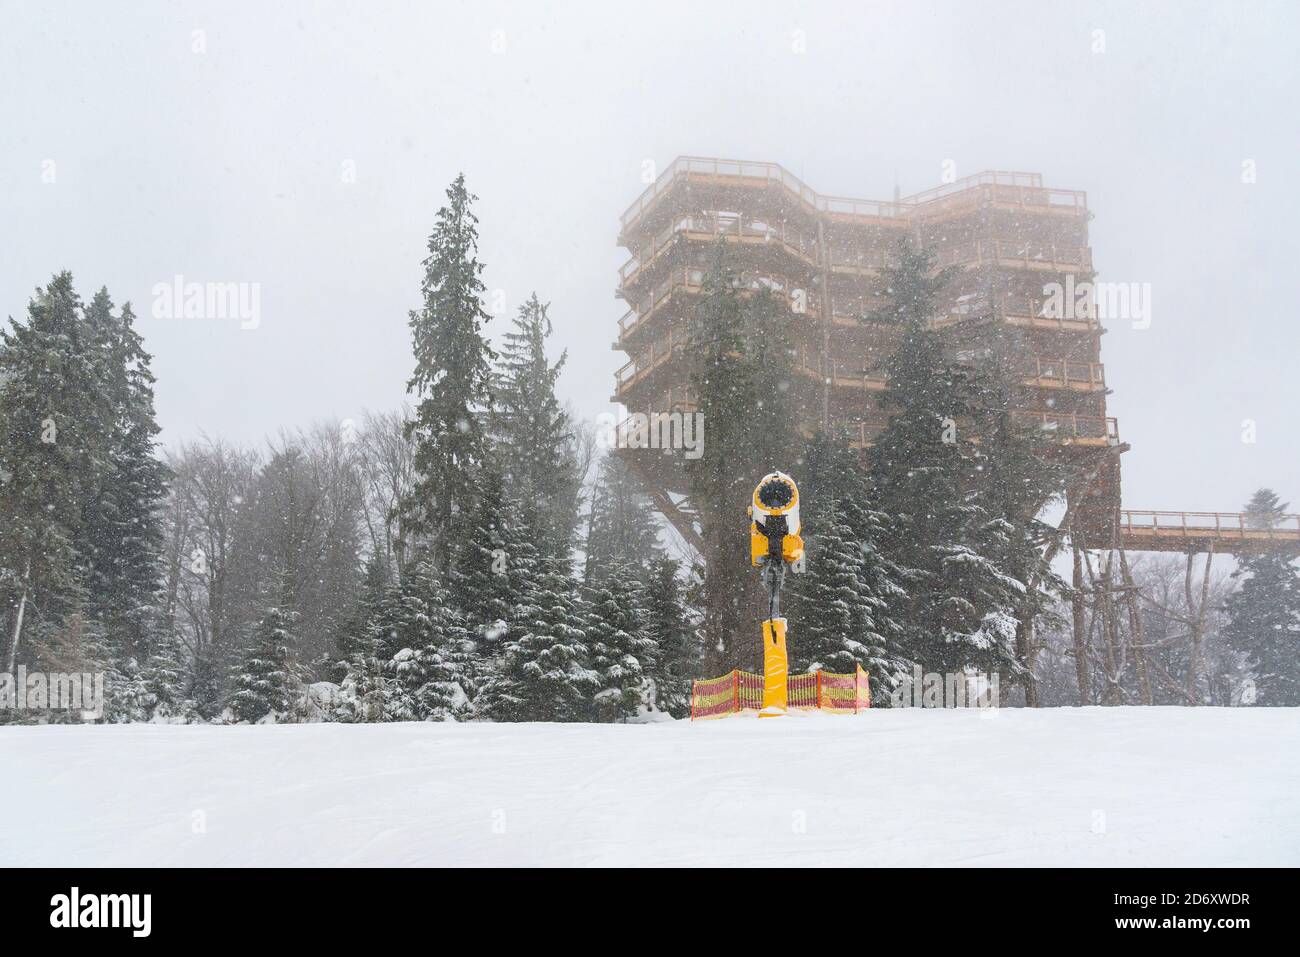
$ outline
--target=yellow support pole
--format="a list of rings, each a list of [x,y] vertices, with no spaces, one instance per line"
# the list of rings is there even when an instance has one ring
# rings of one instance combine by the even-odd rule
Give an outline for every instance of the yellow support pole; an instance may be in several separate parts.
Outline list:
[[[762,706],[759,717],[785,716],[788,706],[788,660],[786,646],[786,635],[787,623],[785,618],[775,618],[763,621],[764,653],[764,688]]]

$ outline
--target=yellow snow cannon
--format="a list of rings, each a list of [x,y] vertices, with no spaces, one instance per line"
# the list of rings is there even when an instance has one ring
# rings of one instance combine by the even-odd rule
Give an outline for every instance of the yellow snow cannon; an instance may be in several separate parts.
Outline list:
[[[763,578],[768,590],[769,612],[763,623],[764,677],[763,705],[759,717],[783,716],[787,709],[788,656],[786,646],[787,622],[780,614],[780,593],[786,568],[803,559],[804,551],[799,514],[799,493],[793,478],[777,470],[764,477],[755,488],[749,509],[751,540],[751,565],[762,569]]]
[[[755,488],[749,512],[751,519],[751,566],[763,567],[775,559],[787,565],[793,564],[803,557],[804,545],[801,537],[800,504],[798,489],[793,478],[777,470],[764,477]]]

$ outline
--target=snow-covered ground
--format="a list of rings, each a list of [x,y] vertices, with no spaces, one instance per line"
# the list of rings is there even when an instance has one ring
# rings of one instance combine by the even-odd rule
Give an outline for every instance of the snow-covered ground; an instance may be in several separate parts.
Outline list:
[[[806,715],[768,721],[746,718],[624,726],[524,724],[212,727],[120,726],[0,728],[0,865],[868,865],[1300,865],[1300,709],[1091,708],[1032,711],[878,711],[855,716]]]

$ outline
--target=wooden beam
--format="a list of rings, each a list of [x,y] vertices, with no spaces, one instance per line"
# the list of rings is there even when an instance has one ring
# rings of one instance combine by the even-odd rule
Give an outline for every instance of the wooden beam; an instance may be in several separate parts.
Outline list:
[[[1145,650],[1143,622],[1137,602],[1138,589],[1134,582],[1124,548],[1120,545],[1119,550],[1121,574],[1126,592],[1125,596],[1130,626],[1131,639],[1139,685],[1139,693],[1142,704],[1153,705],[1153,700],[1149,669]]]
[[[1074,535],[1071,542],[1073,555],[1073,586],[1071,598],[1073,643],[1076,668],[1076,676],[1080,706],[1091,705],[1091,692],[1087,644],[1085,632],[1086,609],[1084,599],[1084,587],[1081,544]]]
[[[684,540],[691,547],[703,558],[704,552],[704,542],[696,528],[692,517],[678,507],[668,492],[654,477],[641,456],[630,453],[626,458],[656,507],[661,511]]]

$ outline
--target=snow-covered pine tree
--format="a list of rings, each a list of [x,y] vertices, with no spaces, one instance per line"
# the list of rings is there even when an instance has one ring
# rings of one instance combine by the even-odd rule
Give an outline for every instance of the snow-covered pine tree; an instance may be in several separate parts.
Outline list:
[[[507,551],[506,560],[506,575],[511,589],[512,601],[511,613],[507,621],[510,638],[520,634],[521,616],[521,606],[527,606],[529,590],[544,572],[544,566],[552,561],[572,583],[571,563],[568,558],[544,554],[534,545],[532,533],[521,523]],[[489,636],[487,649],[502,652],[501,642],[508,636],[496,627]]]
[[[91,620],[91,624],[97,631],[95,640],[99,669],[105,674],[105,704],[103,720],[112,723],[132,723],[158,721],[168,723],[187,723],[198,718],[190,692],[190,674],[184,647],[178,639],[161,629],[151,635],[149,657],[142,662],[131,656],[122,657],[120,642],[106,639],[100,622]]]
[[[215,720],[220,716],[225,698],[226,680],[234,670],[231,666],[223,667],[223,656],[218,648],[209,644],[201,647],[194,654],[191,665],[193,674],[191,693],[196,715],[203,721]]]
[[[826,502],[819,502],[816,514],[805,524],[808,547],[806,571],[791,582],[799,596],[798,641],[794,643],[794,666],[799,670],[822,670],[841,673],[852,672],[858,663],[868,668],[872,657],[869,648],[883,646],[883,639],[870,628],[875,613],[861,572],[862,554],[845,514],[844,503],[834,498]]]
[[[898,349],[886,362],[887,388],[881,402],[892,418],[872,446],[870,472],[876,510],[889,516],[881,551],[901,573],[908,596],[899,619],[907,623],[901,650],[928,671],[953,673],[969,667],[1018,677],[1022,670],[1015,653],[1016,615],[1026,587],[997,563],[1009,549],[1012,529],[987,507],[979,492],[983,481],[977,445],[971,441],[986,389],[975,369],[948,356],[942,334],[931,327],[937,295],[949,279],[947,271],[934,272],[932,255],[905,242],[900,245],[898,266],[887,270],[886,302],[868,321],[898,324],[903,332]]]
[[[297,705],[300,687],[294,652],[296,643],[293,633],[295,622],[293,613],[273,606],[263,616],[254,629],[251,641],[233,676],[233,689],[229,702],[229,707],[235,719],[242,722],[258,722],[272,715],[279,717],[291,714]]]
[[[631,566],[642,580],[646,579],[652,566],[665,556],[659,540],[660,530],[655,519],[656,511],[642,484],[624,457],[616,452],[610,452],[602,459],[592,497],[585,547],[584,578],[589,584],[605,576],[616,566]]]
[[[766,280],[750,281],[741,302],[742,356],[756,391],[755,405],[743,422],[746,435],[743,442],[749,457],[741,460],[759,469],[747,482],[752,487],[762,475],[776,468],[792,473],[802,457],[804,440],[795,427],[795,415],[790,401],[796,354],[792,342],[792,310],[788,300],[775,292]],[[709,422],[712,431],[719,423]]]
[[[1254,700],[1244,702],[1264,706],[1300,706],[1300,576],[1290,556],[1277,552],[1242,555],[1233,577],[1241,581],[1240,588],[1229,596],[1225,603],[1228,619],[1223,634],[1229,646],[1243,657],[1255,684]],[[1261,488],[1255,492],[1245,509],[1251,527],[1273,528],[1288,508],[1271,489]]]
[[[598,675],[598,687],[593,697],[595,720],[609,722],[626,721],[647,704],[651,690],[647,680],[654,670],[655,644],[649,634],[644,587],[638,577],[638,569],[631,565],[617,565],[609,567],[605,574],[590,588],[586,637],[590,655],[590,667]]]
[[[86,497],[74,544],[81,559],[81,576],[87,590],[86,605],[88,613],[98,621],[105,623],[116,616],[114,586],[117,577],[116,558],[113,549],[114,539],[119,538],[122,530],[119,518],[120,504],[116,467],[105,484]],[[126,361],[120,350],[113,303],[105,286],[98,291],[84,309],[83,335],[88,347],[98,351],[103,361],[102,378],[105,391],[99,398],[108,432],[101,438],[103,455],[112,464],[118,457],[126,401],[125,386]]]
[[[651,565],[644,597],[647,634],[654,644],[651,675],[655,688],[656,706],[676,718],[686,717],[690,712],[691,680],[702,675],[702,647],[694,631],[684,599],[682,582],[678,578],[679,564],[667,558],[660,558]]]
[[[183,646],[176,637],[160,630],[156,637],[151,643],[152,649],[140,672],[139,683],[141,692],[140,703],[143,713],[141,720],[159,720],[169,722],[189,722],[196,719],[195,709],[187,684],[189,679]]]
[[[112,476],[85,504],[77,545],[84,561],[88,613],[103,625],[109,657],[122,672],[135,672],[154,655],[162,628],[157,613],[161,574],[162,504],[166,494],[168,469],[156,455],[156,436],[160,430],[155,418],[151,358],[134,326],[134,315],[128,302],[116,315],[107,288],[99,289],[85,311],[89,342],[105,363],[106,390],[100,397],[110,430],[102,437]],[[175,656],[174,644],[162,651],[164,657]],[[154,682],[162,675],[154,670]]]
[[[448,204],[440,209],[429,241],[422,290],[424,305],[409,316],[416,365],[406,389],[419,398],[406,431],[414,446],[413,466],[417,477],[403,505],[412,529],[429,543],[442,574],[450,570],[455,550],[452,538],[456,521],[473,506],[478,472],[488,450],[483,418],[491,403],[492,364],[495,355],[482,334],[482,325],[490,319],[481,302],[485,287],[480,278],[483,267],[477,260],[477,219],[470,208],[476,198],[466,190],[463,173],[447,189]]]
[[[467,666],[466,689],[473,703],[497,666],[511,638],[519,637],[528,624],[518,620],[521,598],[537,575],[539,555],[535,534],[526,522],[518,502],[506,488],[494,456],[485,464],[483,488],[464,535],[459,558],[452,572],[452,603],[461,611],[472,647]]]
[[[869,672],[875,699],[882,702],[912,665],[899,648],[903,629],[895,617],[905,592],[899,582],[900,572],[879,552],[887,517],[872,509],[868,487],[856,453],[843,437],[834,438],[818,433],[808,448],[804,467],[810,478],[801,488],[807,557],[805,571],[790,580],[791,604],[797,624],[797,639],[791,642],[797,668],[818,667],[831,672],[850,673],[859,664]]]
[[[23,647],[24,629],[32,625],[34,608],[39,608],[42,626],[59,631],[65,617],[83,611],[83,558],[76,549],[85,504],[111,481],[113,466],[103,438],[114,428],[110,411],[101,400],[110,387],[106,359],[94,349],[70,272],[61,272],[30,301],[26,324],[11,319],[8,330],[0,330],[0,597],[7,612],[7,654],[0,669],[13,672]]]
[[[479,694],[475,707],[479,715],[498,721],[587,721],[591,715],[591,698],[598,687],[599,676],[590,668],[590,657],[582,624],[587,617],[567,560],[549,557],[539,560],[536,574],[526,583],[512,623],[512,634],[495,670]]]
[[[725,247],[719,242],[704,282],[691,327],[692,387],[708,427],[708,438],[700,458],[685,462],[691,497],[699,513],[704,550],[703,617],[702,626],[706,641],[706,667],[719,674],[743,664],[750,667],[757,649],[749,625],[757,592],[751,581],[744,523],[735,515],[736,503],[745,502],[753,483],[744,464],[752,461],[743,424],[758,404],[758,387],[743,359],[743,327],[735,277],[727,265]]]
[[[504,335],[494,379],[492,429],[507,484],[519,504],[526,524],[536,532],[539,549],[545,554],[567,554],[573,543],[581,481],[575,453],[573,424],[557,398],[555,387],[568,354],[563,352],[553,365],[547,357],[546,343],[553,331],[547,304],[541,303],[535,291],[520,308],[511,330]]]
[[[454,608],[431,563],[426,557],[407,564],[406,573],[400,585],[389,590],[379,610],[374,632],[385,660],[384,671],[387,678],[384,713],[386,720],[399,721],[449,720],[464,714],[468,705],[466,674],[469,638],[460,615]]]
[[[373,648],[366,645],[372,635],[372,630],[390,583],[392,573],[384,554],[374,550],[365,560],[360,592],[341,632],[334,653],[322,670],[330,680],[343,683],[355,657],[359,652],[374,652]]]
[[[1061,457],[1057,441],[1047,432],[1016,421],[1012,411],[1022,388],[1020,357],[1032,351],[1021,330],[1000,321],[984,323],[975,382],[979,392],[976,428],[981,442],[966,451],[974,463],[973,487],[983,508],[1000,522],[992,538],[990,556],[1009,577],[1025,586],[1013,610],[1016,620],[1015,652],[1028,707],[1039,706],[1034,664],[1039,645],[1034,631],[1058,624],[1057,608],[1065,583],[1053,570],[1047,557],[1048,547],[1058,531],[1038,518],[1045,507],[1063,498],[1068,487],[1081,480],[1096,460]]]
[[[349,723],[374,723],[385,721],[385,709],[389,694],[389,680],[385,675],[384,643],[373,630],[379,623],[377,617],[370,623],[366,634],[353,639],[349,653],[342,663],[343,673],[340,683],[340,702],[334,716],[338,721]]]
[[[517,597],[519,563],[531,559],[524,544],[531,533],[525,525],[516,501],[507,493],[501,469],[493,456],[488,461],[481,472],[483,480],[475,507],[468,517],[466,533],[451,578],[452,599],[465,617],[466,625],[479,647],[479,657],[487,658],[496,653]]]
[[[882,546],[890,520],[888,516],[874,507],[869,498],[864,501],[851,496],[842,502],[846,520],[858,549],[858,576],[863,617],[858,627],[865,636],[866,658],[860,662],[869,674],[873,702],[886,699],[913,664],[904,645],[905,629],[901,615],[907,599],[904,574],[884,553]]]

